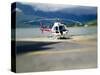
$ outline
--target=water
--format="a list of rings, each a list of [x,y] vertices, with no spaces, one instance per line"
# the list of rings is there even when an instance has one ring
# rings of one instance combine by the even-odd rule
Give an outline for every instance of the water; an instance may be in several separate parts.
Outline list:
[[[50,36],[51,34],[52,33],[46,32],[42,33],[40,29],[41,28],[16,28],[16,38],[28,38],[37,37],[46,36]],[[72,35],[85,35],[96,34],[97,32],[97,27],[95,26],[91,27],[78,27],[68,28],[69,30],[69,34]],[[12,33],[13,33],[13,32],[12,31]]]
[[[97,27],[95,26],[91,27],[81,27],[73,28],[69,28],[69,34],[74,35],[86,35],[97,34]]]

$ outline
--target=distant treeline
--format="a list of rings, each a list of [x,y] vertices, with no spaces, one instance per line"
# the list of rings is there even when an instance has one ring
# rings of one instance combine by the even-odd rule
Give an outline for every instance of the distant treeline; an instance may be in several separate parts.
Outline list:
[[[87,25],[91,25],[92,26],[97,25],[97,20],[93,20],[88,22],[87,21]]]
[[[91,26],[96,26],[97,24],[97,20],[90,20],[92,21],[88,21],[84,23],[78,22],[61,22],[68,27],[78,27]],[[40,22],[34,22],[26,23],[21,21],[20,23],[18,22],[16,23],[16,27],[21,28],[29,28],[34,27],[32,28],[36,27],[40,27]],[[54,22],[43,22],[43,25],[47,27],[52,26],[53,26]]]
[[[97,20],[93,20],[83,23],[66,23],[64,24],[68,27],[82,27],[86,25],[89,26],[96,26],[97,24]]]

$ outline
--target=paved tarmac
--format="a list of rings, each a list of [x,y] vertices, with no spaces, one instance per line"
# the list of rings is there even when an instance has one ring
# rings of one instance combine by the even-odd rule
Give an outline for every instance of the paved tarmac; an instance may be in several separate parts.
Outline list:
[[[96,40],[81,41],[77,41],[73,40],[74,41],[57,41],[53,42],[51,41],[52,42],[48,41],[47,42],[39,41],[17,41],[17,43],[15,44],[17,44],[16,48],[17,52],[16,57],[16,72],[33,72],[48,71],[63,70],[80,69],[96,68],[97,66],[97,44]]]

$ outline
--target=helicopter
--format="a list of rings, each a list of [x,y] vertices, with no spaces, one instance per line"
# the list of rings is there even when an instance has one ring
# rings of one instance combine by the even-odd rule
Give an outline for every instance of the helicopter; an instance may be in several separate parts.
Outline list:
[[[55,21],[57,22],[53,22],[55,23],[51,26],[53,27],[47,27],[42,24],[42,22],[40,22],[40,29],[42,33],[46,32],[50,32],[52,34],[53,38],[58,39],[64,39],[68,37],[68,33],[69,31],[66,25],[63,24],[59,21]]]

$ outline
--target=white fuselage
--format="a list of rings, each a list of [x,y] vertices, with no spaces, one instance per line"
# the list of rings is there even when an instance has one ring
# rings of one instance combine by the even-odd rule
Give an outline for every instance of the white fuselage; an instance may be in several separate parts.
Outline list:
[[[64,37],[68,31],[66,26],[65,25],[60,23],[61,22],[55,22],[51,30],[53,33],[53,35],[59,36],[63,36]]]

